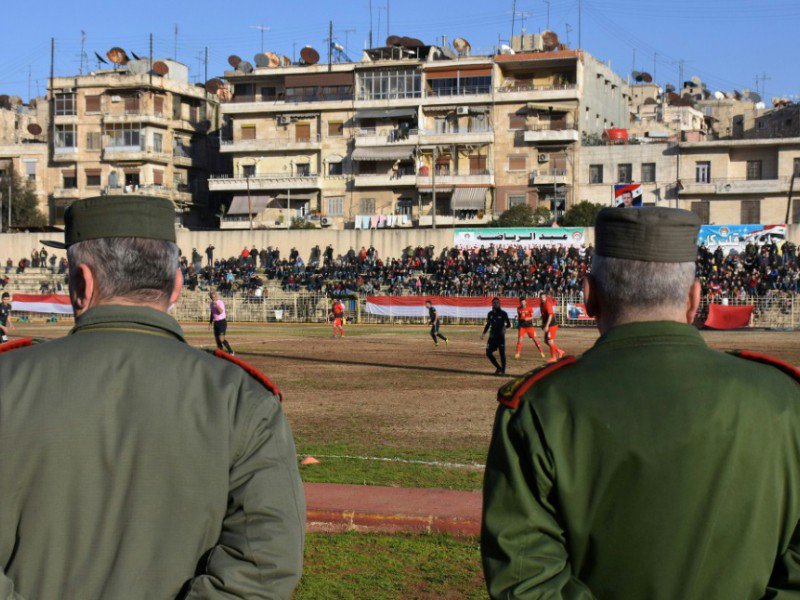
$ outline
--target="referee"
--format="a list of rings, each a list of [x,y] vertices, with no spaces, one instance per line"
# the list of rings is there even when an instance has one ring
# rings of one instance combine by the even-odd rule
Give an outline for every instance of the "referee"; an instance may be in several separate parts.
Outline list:
[[[438,347],[438,338],[444,341],[446,346],[449,343],[448,338],[439,332],[440,325],[440,321],[437,310],[433,307],[432,303],[429,299],[426,303],[426,307],[429,313],[429,324],[431,327],[430,334],[435,346]]]
[[[501,307],[500,299],[496,296],[492,301],[492,310],[488,313],[486,323],[481,338],[483,339],[487,331],[491,332],[486,347],[486,356],[496,368],[495,375],[501,376],[505,374],[506,366],[505,341],[505,333],[506,329],[511,327],[511,323],[508,315]],[[499,351],[500,359],[499,364],[494,356],[495,351]]]
[[[210,306],[210,312],[209,329],[213,324],[214,337],[218,350],[226,350],[229,354],[234,355],[234,352],[226,338],[227,324],[225,304],[222,300],[218,300],[216,292],[211,292],[210,297],[211,301]]]

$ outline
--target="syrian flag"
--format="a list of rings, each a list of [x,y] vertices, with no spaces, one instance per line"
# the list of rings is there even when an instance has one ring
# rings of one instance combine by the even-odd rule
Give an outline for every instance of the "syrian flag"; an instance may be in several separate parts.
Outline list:
[[[449,317],[484,319],[492,308],[491,303],[492,297],[452,297],[430,296],[369,296],[366,300],[366,312],[370,314],[395,317],[427,317],[428,313],[425,304],[429,299],[441,317]],[[514,318],[519,304],[519,298],[504,297],[500,299],[502,308],[508,312],[510,318]],[[539,299],[528,299],[528,304],[533,310],[533,318],[540,318]]]
[[[68,295],[62,294],[36,295],[32,294],[14,294],[12,302],[12,312],[28,312],[54,314],[67,314],[71,315],[73,311]]]

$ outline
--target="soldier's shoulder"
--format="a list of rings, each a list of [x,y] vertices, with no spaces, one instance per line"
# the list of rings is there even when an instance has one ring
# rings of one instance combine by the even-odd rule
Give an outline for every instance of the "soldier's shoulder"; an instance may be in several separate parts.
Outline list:
[[[777,358],[761,353],[745,350],[733,350],[726,353],[731,356],[748,361],[751,363],[767,366],[774,373],[780,372],[792,379],[800,385],[800,370],[789,363]],[[764,370],[765,373],[770,371]]]
[[[499,389],[497,399],[499,403],[516,410],[519,406],[524,395],[528,392],[538,383],[551,376],[555,373],[578,362],[577,358],[573,356],[566,356],[557,362],[537,368],[510,382]]]
[[[275,396],[276,396],[281,403],[283,399],[283,394],[274,382],[256,367],[250,364],[238,357],[218,349],[206,352],[209,355],[221,359],[228,364],[233,365],[244,372]]]
[[[30,337],[26,337],[13,340],[0,344],[0,355],[7,354],[14,351],[40,344],[42,340],[36,340]]]

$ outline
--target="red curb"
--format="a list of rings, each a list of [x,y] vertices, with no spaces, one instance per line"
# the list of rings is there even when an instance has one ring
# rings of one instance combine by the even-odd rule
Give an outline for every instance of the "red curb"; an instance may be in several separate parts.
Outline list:
[[[482,500],[480,492],[466,492],[454,490],[306,483],[305,487],[307,507],[307,530],[311,532],[331,532],[354,531],[390,533],[446,533],[457,536],[476,537],[480,534],[481,506]]]

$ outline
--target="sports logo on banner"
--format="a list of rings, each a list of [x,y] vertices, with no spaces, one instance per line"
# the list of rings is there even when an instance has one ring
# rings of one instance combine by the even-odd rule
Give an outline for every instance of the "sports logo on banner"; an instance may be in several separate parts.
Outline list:
[[[614,184],[614,207],[637,207],[642,206],[643,199],[642,196],[642,184],[638,183],[627,183],[623,184]]]

